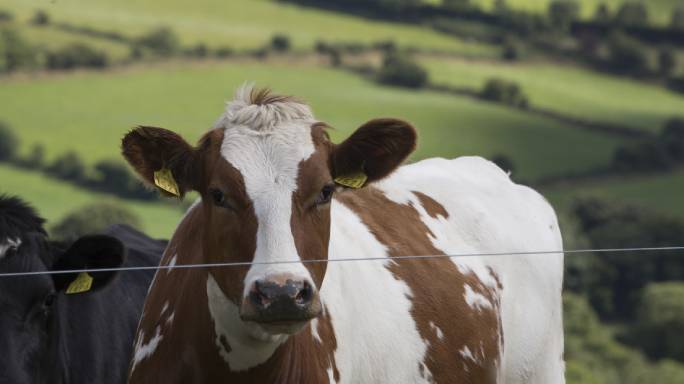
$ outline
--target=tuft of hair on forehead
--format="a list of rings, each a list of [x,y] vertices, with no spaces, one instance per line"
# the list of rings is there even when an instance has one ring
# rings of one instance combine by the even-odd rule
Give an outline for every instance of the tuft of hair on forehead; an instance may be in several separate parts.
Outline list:
[[[4,195],[0,195],[0,242],[6,239],[16,239],[23,238],[28,232],[35,232],[46,236],[46,233],[43,227],[44,219],[40,217],[30,205],[17,197],[12,197]]]
[[[227,103],[225,111],[215,124],[213,128],[229,128],[233,126],[245,126],[256,132],[270,133],[278,126],[289,122],[302,121],[310,124],[315,122],[312,111],[306,103],[295,97],[275,94],[268,88],[256,88],[249,82],[238,89],[233,100]]]

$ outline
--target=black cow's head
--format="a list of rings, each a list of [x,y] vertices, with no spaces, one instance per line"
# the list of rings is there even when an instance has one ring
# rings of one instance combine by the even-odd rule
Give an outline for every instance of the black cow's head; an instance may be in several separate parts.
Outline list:
[[[59,319],[65,315],[70,300],[80,300],[90,293],[99,290],[115,277],[115,272],[99,272],[86,275],[74,273],[0,277],[0,351],[4,351],[0,363],[0,384],[13,383],[56,383],[61,381],[60,369],[63,357],[59,342],[62,326]],[[33,209],[18,199],[0,196],[0,274],[58,271],[92,268],[108,268],[121,266],[124,256],[124,247],[119,241],[109,236],[97,235],[82,237],[71,245],[49,242],[43,227],[43,219],[37,216]]]

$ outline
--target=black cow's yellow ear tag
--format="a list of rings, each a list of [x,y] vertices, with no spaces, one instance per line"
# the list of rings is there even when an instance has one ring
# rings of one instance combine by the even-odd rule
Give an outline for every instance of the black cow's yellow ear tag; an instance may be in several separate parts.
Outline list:
[[[78,274],[75,280],[70,283],[66,291],[66,294],[75,294],[89,291],[92,286],[93,278],[86,272],[82,272]]]
[[[177,184],[170,169],[166,168],[162,168],[162,169],[154,172],[154,181],[156,186],[165,191],[176,196],[180,197],[180,192]]]
[[[356,189],[360,188],[364,186],[368,178],[366,174],[362,172],[358,172],[351,174],[347,175],[338,177],[334,179],[335,183],[347,187],[351,188]]]

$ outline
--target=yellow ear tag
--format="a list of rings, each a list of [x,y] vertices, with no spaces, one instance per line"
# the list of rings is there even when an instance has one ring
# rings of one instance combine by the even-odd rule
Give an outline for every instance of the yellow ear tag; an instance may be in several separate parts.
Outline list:
[[[363,187],[368,179],[366,174],[362,172],[352,174],[338,177],[334,179],[335,183],[344,186],[351,188],[357,189]]]
[[[87,272],[82,272],[78,274],[76,279],[71,282],[66,291],[66,294],[74,294],[79,293],[86,292],[90,290],[92,285],[93,279]]]
[[[165,191],[176,196],[180,197],[179,189],[177,184],[170,169],[166,168],[162,168],[161,170],[154,172],[154,181],[156,186]]]

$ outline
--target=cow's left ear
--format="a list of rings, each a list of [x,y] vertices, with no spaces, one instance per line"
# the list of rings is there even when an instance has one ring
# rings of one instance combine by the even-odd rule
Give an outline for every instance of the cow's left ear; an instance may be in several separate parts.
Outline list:
[[[125,258],[125,247],[119,240],[113,237],[104,235],[88,235],[80,238],[75,242],[63,253],[57,256],[52,268],[53,271],[60,271],[90,269],[117,268],[122,266]],[[52,275],[56,290],[72,294],[84,293],[98,290],[106,286],[116,275],[117,271],[105,271],[101,272],[64,273]]]
[[[369,121],[356,130],[351,136],[341,143],[334,146],[331,156],[331,172],[337,184],[344,187],[353,188],[360,188],[371,182],[384,178],[397,168],[416,148],[417,134],[415,128],[410,124],[401,120],[384,118]]]

